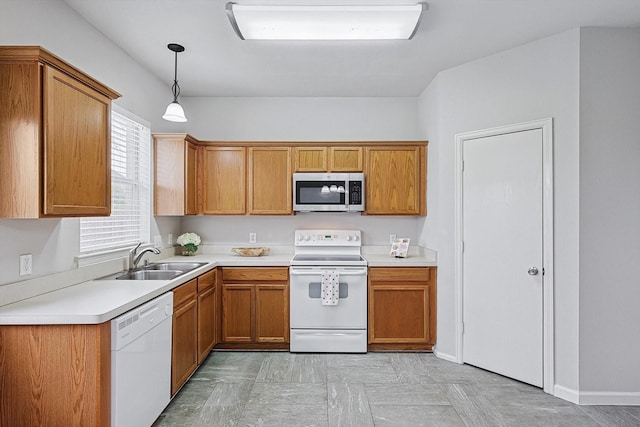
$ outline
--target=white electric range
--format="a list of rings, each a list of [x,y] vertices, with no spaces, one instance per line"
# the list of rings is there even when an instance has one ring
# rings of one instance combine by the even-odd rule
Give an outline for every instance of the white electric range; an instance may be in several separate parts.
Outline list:
[[[290,352],[320,352],[367,353],[367,262],[361,255],[361,230],[296,230],[295,235],[295,253],[290,263]],[[327,292],[334,292],[334,299],[327,298]]]

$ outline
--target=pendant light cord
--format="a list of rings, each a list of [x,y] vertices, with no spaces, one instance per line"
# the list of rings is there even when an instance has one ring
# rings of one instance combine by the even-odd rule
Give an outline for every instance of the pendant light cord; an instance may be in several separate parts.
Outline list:
[[[177,102],[178,97],[180,93],[180,90],[177,79],[177,56],[178,52],[176,51],[175,50],[174,75],[174,82],[172,86],[172,92],[174,96],[174,101],[172,102]]]

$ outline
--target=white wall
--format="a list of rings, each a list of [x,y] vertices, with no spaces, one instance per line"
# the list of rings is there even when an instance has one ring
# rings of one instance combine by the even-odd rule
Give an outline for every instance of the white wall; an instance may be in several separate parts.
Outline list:
[[[438,352],[447,357],[456,358],[454,278],[454,200],[455,164],[454,137],[459,133],[550,117],[554,118],[555,227],[556,383],[573,390],[578,390],[578,276],[579,150],[578,105],[579,101],[579,30],[572,30],[441,72],[422,95],[420,102],[420,119],[438,123],[436,128],[425,126],[423,138],[430,140],[430,155],[437,154],[438,176],[431,179],[429,189],[437,193],[437,223],[433,225],[427,217],[425,230],[437,230],[436,245],[438,252]],[[431,237],[423,235],[422,240],[429,242]]]
[[[192,97],[183,99],[184,108],[189,117],[189,133],[198,139],[207,140],[254,141],[283,141],[388,140],[392,141],[418,139],[417,98],[318,98],[284,97],[242,98],[202,98]]]
[[[423,228],[421,231],[420,242],[422,246],[428,247],[437,251],[439,246],[439,231],[438,227],[441,209],[439,199],[440,177],[439,157],[440,155],[439,149],[440,145],[435,141],[429,143],[428,148],[427,171],[427,203],[428,209]],[[424,139],[429,139],[428,136],[438,137],[440,129],[438,111],[439,113],[439,91],[438,76],[435,78],[419,99],[418,110],[420,114],[419,120],[420,132]]]
[[[115,103],[152,123],[153,132],[170,132],[180,130],[160,119],[170,94],[170,88],[156,79],[153,75],[141,67],[123,51],[106,38],[60,0],[6,0],[0,2],[0,45],[40,45],[124,95]],[[78,219],[23,220],[0,220],[0,285],[19,280],[18,270],[19,254],[33,253],[33,275],[26,278],[68,270],[74,268],[74,256],[78,254],[79,244]],[[179,228],[179,219],[165,217],[152,225],[152,233],[178,232]]]
[[[640,352],[640,281],[637,267],[640,254],[640,30],[620,30],[587,28],[581,30],[580,67],[580,345],[580,393],[623,392],[635,392],[637,402],[640,397],[640,366],[638,361]]]

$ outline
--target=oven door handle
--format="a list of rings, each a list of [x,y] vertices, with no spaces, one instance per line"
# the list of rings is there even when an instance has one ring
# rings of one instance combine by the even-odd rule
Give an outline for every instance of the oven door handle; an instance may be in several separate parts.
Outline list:
[[[290,269],[290,275],[319,275],[321,272],[321,270],[298,270]],[[362,270],[354,271],[338,271],[340,276],[367,276],[367,269]]]

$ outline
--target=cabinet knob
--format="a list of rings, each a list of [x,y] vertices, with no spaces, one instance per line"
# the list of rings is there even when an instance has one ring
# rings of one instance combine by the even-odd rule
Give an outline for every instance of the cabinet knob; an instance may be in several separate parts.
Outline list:
[[[528,270],[528,274],[532,276],[538,275],[539,271],[537,267],[533,266],[535,267],[530,267]]]

